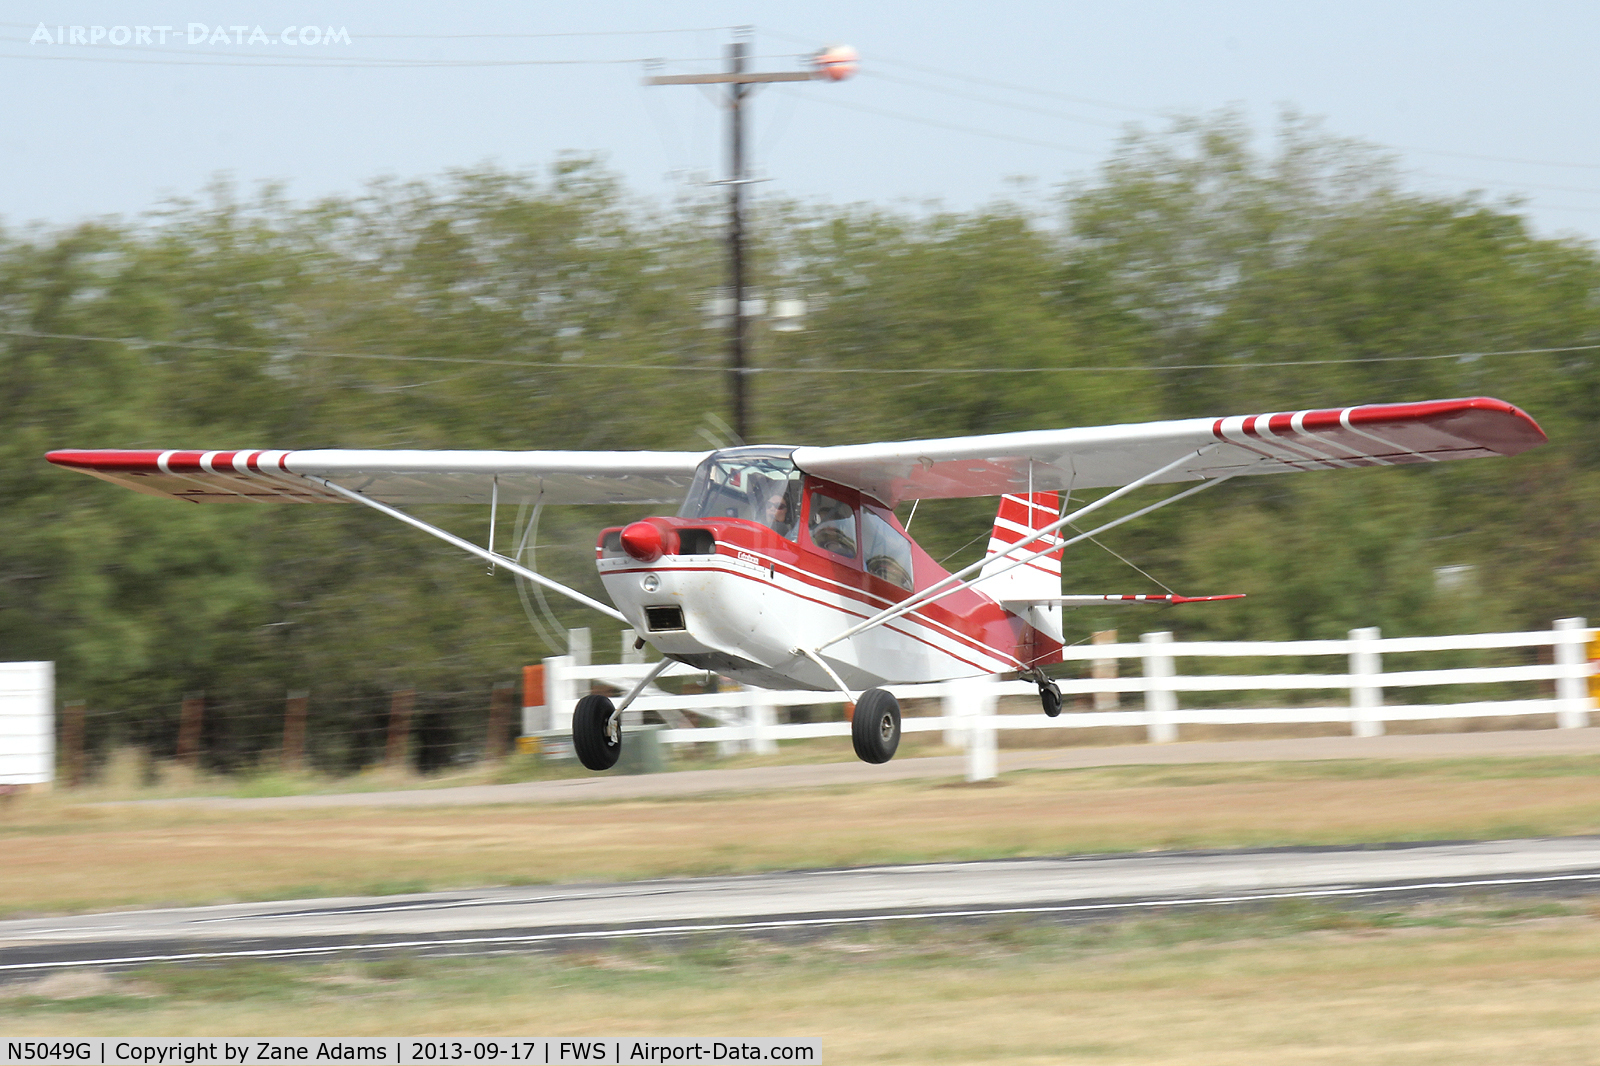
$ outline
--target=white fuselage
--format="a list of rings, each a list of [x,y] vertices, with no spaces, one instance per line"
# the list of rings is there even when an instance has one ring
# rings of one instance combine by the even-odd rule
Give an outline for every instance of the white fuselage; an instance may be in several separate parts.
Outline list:
[[[608,596],[640,633],[663,654],[761,687],[835,688],[825,672],[796,649],[816,646],[893,603],[856,585],[836,580],[753,550],[720,545],[715,555],[667,555],[646,564],[625,556],[597,560]],[[894,683],[924,682],[1016,670],[1020,664],[949,621],[916,611],[824,649],[822,655],[852,690]],[[673,623],[671,607],[681,610],[681,628],[662,628]]]

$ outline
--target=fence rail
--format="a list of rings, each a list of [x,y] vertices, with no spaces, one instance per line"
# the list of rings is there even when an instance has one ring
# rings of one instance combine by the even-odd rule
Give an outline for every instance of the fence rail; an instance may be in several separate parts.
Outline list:
[[[1064,695],[1144,694],[1143,710],[1066,711],[1061,715],[995,713],[1000,696],[1035,696],[1032,682],[977,678],[927,684],[886,686],[900,699],[941,699],[941,715],[903,718],[904,732],[945,731],[946,742],[968,750],[968,779],[994,776],[997,730],[1144,726],[1149,742],[1174,742],[1182,725],[1343,723],[1357,736],[1382,735],[1385,722],[1554,714],[1561,729],[1586,726],[1594,704],[1589,687],[1597,665],[1589,660],[1596,633],[1583,618],[1567,618],[1548,631],[1384,638],[1373,628],[1352,630],[1346,640],[1174,642],[1168,632],[1144,633],[1139,642],[1066,648],[1065,661],[1136,660],[1140,676],[1062,679],[1057,682]],[[808,691],[742,690],[676,695],[653,689],[640,696],[626,713],[631,726],[651,711],[674,723],[658,734],[665,744],[716,742],[726,750],[774,751],[778,740],[849,736],[849,722],[777,722],[777,708],[840,702],[835,693]],[[545,660],[546,707],[524,707],[524,730],[569,730],[575,701],[596,683],[629,689],[652,668],[648,663],[588,665],[562,655]],[[1553,663],[1382,671],[1382,655],[1551,647]],[[1177,673],[1175,659],[1345,656],[1343,672],[1217,675]],[[1554,696],[1440,703],[1388,703],[1388,690],[1464,685],[1537,683],[1554,682]],[[1320,691],[1348,691],[1348,699],[1337,706],[1179,708],[1182,693]],[[703,671],[672,666],[662,676],[706,676]],[[690,727],[684,712],[711,718],[716,724]]]

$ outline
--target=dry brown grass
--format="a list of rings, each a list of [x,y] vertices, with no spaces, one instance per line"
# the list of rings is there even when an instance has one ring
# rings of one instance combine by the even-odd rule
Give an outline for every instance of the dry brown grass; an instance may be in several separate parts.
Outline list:
[[[62,804],[60,796],[20,802],[0,815],[0,909],[13,913],[559,881],[620,879],[915,861],[1158,849],[1558,835],[1600,832],[1600,758],[1556,758],[1388,764],[1362,762],[1118,768],[1010,774],[996,787],[977,789],[946,781],[673,800],[471,808],[226,812],[164,807],[95,808]]]
[[[1185,918],[1143,924],[1099,942],[1072,931],[1008,939],[925,927],[898,938],[866,935],[801,947],[740,943],[709,946],[671,958],[615,952],[595,956],[501,960],[490,963],[280,968],[184,978],[136,977],[118,998],[104,986],[35,991],[33,1001],[0,1011],[0,1035],[43,1037],[95,1034],[181,1036],[259,1034],[649,1036],[806,1038],[819,1040],[828,1063],[916,1062],[1052,1063],[1085,1060],[1131,1066],[1267,1066],[1362,1063],[1451,1064],[1593,1064],[1600,1035],[1600,920],[1577,916],[1483,927],[1283,931],[1249,936],[1249,928],[1185,938]]]

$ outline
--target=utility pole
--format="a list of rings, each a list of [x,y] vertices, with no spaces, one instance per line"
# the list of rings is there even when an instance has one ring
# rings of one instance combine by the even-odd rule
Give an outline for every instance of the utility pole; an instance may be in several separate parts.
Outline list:
[[[744,218],[745,186],[750,183],[745,167],[745,102],[755,85],[762,83],[807,81],[819,79],[839,81],[855,71],[855,52],[845,48],[832,48],[817,54],[811,71],[747,73],[748,29],[728,49],[728,67],[726,73],[699,75],[666,75],[646,78],[646,85],[728,84],[729,90],[727,105],[729,120],[729,177],[720,183],[729,187],[728,256],[732,308],[729,343],[729,382],[733,429],[743,443],[752,440],[748,378],[749,331],[746,307],[746,287]]]

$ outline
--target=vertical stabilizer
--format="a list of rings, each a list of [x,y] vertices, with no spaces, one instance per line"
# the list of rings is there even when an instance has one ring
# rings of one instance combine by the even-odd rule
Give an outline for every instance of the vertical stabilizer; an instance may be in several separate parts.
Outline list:
[[[1054,533],[1039,539],[1003,558],[996,558],[1001,552],[1058,519],[1059,498],[1055,491],[1006,496],[1002,497],[989,542],[986,561],[980,572],[978,588],[996,600],[1027,600],[1062,596],[1061,574],[1062,558],[1061,538]],[[1029,622],[1051,639],[1060,641],[1062,633],[1060,606],[1030,608],[1026,613]],[[1013,561],[1053,545],[1055,549],[1048,554],[993,577]]]

